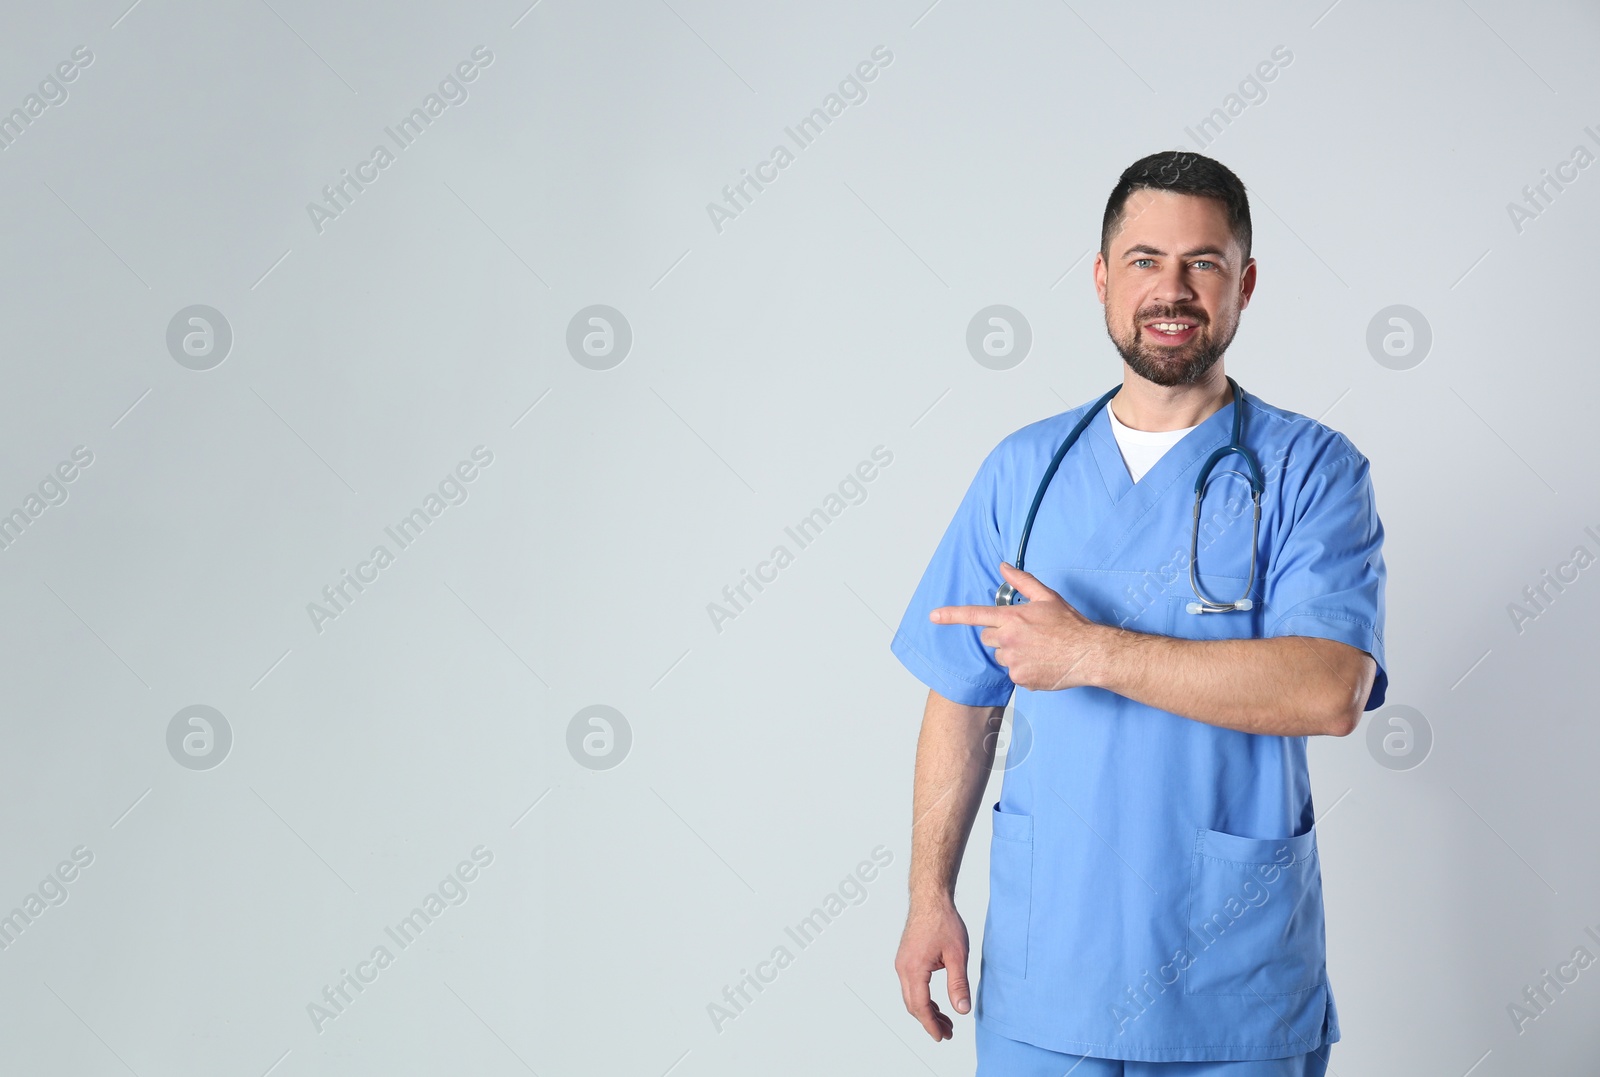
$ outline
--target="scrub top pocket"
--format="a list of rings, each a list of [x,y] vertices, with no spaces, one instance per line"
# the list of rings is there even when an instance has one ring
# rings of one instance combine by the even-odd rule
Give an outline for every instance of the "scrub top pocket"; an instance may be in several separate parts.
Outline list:
[[[1033,845],[1031,815],[1001,811],[997,802],[992,812],[993,826],[989,880],[990,886],[982,948],[982,965],[984,969],[1025,978],[1027,969],[1028,928],[1031,905]]]
[[[1192,856],[1187,948],[1193,959],[1185,974],[1185,993],[1272,997],[1302,993],[1325,983],[1325,946],[1322,892],[1314,828],[1294,837],[1259,839],[1199,828]]]

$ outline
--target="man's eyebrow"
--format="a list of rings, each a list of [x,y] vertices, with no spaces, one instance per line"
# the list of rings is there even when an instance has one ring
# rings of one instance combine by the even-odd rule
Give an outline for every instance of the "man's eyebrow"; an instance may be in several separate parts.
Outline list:
[[[1184,252],[1181,257],[1187,258],[1205,255],[1216,257],[1220,260],[1226,260],[1226,252],[1213,247],[1203,247]],[[1140,244],[1131,247],[1123,252],[1123,257],[1133,253],[1138,253],[1161,256],[1166,256],[1166,252],[1145,244]]]

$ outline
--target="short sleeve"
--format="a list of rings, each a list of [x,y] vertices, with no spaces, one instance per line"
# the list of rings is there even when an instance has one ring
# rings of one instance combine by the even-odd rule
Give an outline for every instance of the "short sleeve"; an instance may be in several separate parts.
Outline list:
[[[998,448],[984,461],[938,545],[912,597],[890,646],[892,652],[916,678],[949,700],[971,706],[1005,706],[1015,689],[1005,668],[994,661],[993,651],[980,641],[981,626],[933,624],[928,615],[935,608],[952,605],[993,605],[996,589],[1004,582],[997,567],[1002,558],[996,516],[999,452]]]
[[[1315,636],[1345,643],[1370,654],[1378,666],[1365,711],[1383,705],[1388,684],[1383,640],[1386,570],[1382,555],[1384,532],[1376,507],[1369,462],[1340,436],[1346,451],[1311,472],[1297,497],[1287,533],[1265,578],[1263,594],[1264,636]]]

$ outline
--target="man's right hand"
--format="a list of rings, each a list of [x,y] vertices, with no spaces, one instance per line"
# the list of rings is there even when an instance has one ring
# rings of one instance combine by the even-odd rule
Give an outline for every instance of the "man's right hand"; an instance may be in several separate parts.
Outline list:
[[[966,1014],[971,1008],[967,971],[969,941],[966,928],[953,903],[946,901],[912,903],[895,961],[906,1008],[936,1041],[953,1038],[953,1020],[941,1011],[931,997],[930,982],[934,970],[945,969],[947,974],[947,996],[956,1012]]]

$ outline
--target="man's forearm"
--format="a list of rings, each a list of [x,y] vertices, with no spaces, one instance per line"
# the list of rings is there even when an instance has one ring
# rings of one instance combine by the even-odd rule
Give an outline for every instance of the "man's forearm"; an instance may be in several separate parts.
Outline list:
[[[912,845],[909,883],[912,904],[953,900],[955,883],[965,845],[991,771],[1002,708],[959,705],[930,690],[918,742],[914,777]]]
[[[1354,729],[1373,685],[1376,664],[1369,655],[1345,644],[1314,637],[1226,640],[1192,640],[1134,632],[1103,625],[1103,630],[1091,660],[1090,683],[1153,707],[1210,724],[1251,733],[1290,736],[1326,734],[1343,736]]]

